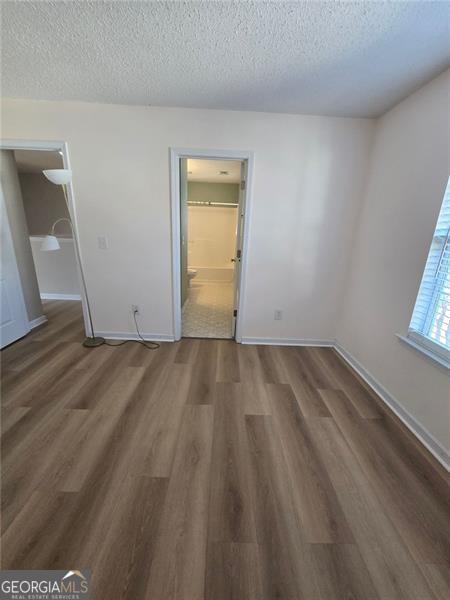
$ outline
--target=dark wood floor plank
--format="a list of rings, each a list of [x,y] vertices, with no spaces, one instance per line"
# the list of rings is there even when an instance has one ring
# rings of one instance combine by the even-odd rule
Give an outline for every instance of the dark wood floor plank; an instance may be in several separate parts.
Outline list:
[[[33,333],[29,334],[30,340],[27,336],[6,349],[2,350],[2,382],[3,386],[13,377],[20,380],[17,372],[22,372],[23,378],[27,378],[35,371],[48,363],[48,357],[55,354],[55,348],[62,348],[68,343],[53,337],[46,343],[36,341],[32,339]],[[12,361],[3,360],[3,356],[8,357],[10,352],[14,351],[16,346],[25,339],[30,346],[21,346],[21,352],[17,353]],[[10,377],[4,375],[11,371]]]
[[[208,538],[210,542],[256,542],[256,537],[249,483],[249,458],[243,408],[240,404],[240,384],[226,383],[218,383],[216,388],[212,460],[211,465],[211,485],[210,490]]]
[[[218,350],[217,355],[218,363],[217,361],[216,382],[240,382],[240,373],[237,344],[232,340],[220,340],[216,342]]]
[[[162,516],[146,593],[142,600],[200,600],[204,593],[206,553],[208,504],[213,426],[213,405],[190,405],[185,408],[177,449]]]
[[[142,415],[141,423],[136,430],[136,434],[139,438],[142,449],[142,474],[151,477],[169,477],[171,472],[180,428],[188,396],[191,377],[191,370],[189,365],[181,364],[174,364],[171,368],[166,370],[166,375],[160,379],[160,384],[153,393],[150,411]]]
[[[300,523],[294,507],[287,469],[277,435],[274,430],[271,416],[253,415],[245,417],[251,458],[251,482],[254,501],[254,512],[261,567],[263,594],[263,599],[282,598],[300,600],[304,598],[314,598],[316,591],[312,576],[313,570],[310,546],[302,536]]]
[[[257,352],[260,363],[264,383],[288,383],[289,381],[284,364],[280,357],[277,347],[262,345],[257,347]]]
[[[324,372],[324,375],[329,378],[329,383],[326,387],[343,390],[348,396],[362,418],[380,418],[381,414],[374,396],[374,392],[343,362],[343,360],[334,349],[328,348],[316,348],[311,354],[315,356]]]
[[[161,515],[165,501],[168,479],[139,477],[129,479],[121,488],[117,503],[111,516],[110,525],[106,537],[99,546],[99,551],[92,566],[91,591],[92,598],[109,598],[119,600],[137,600],[145,597],[152,562],[154,555]]]
[[[289,382],[293,390],[296,397],[302,413],[305,418],[316,417],[329,417],[330,414],[317,389],[314,387],[315,381],[308,369],[297,352],[295,348],[285,347],[280,347],[278,350],[286,366]]]
[[[81,303],[78,301],[69,301],[67,302],[62,302],[51,307],[51,310],[45,310],[48,321],[47,321],[46,326],[38,330],[33,330],[34,339],[41,340],[58,331],[68,323],[78,319],[78,323],[81,324],[80,318],[80,313]],[[46,302],[43,304],[46,308],[50,305]]]
[[[95,408],[98,399],[102,397],[111,384],[113,380],[120,377],[121,371],[129,367],[134,363],[136,355],[141,351],[137,344],[128,344],[114,348],[107,348],[111,351],[107,354],[108,359],[101,363],[99,368],[85,381],[83,386],[79,387],[76,394],[72,398],[69,404],[69,408],[80,409],[88,409]],[[98,369],[102,369],[101,374]]]
[[[321,349],[316,347],[304,347],[297,347],[292,349],[295,354],[303,365],[308,375],[308,379],[310,386],[316,389],[323,389],[333,387],[332,382],[316,357],[316,353],[319,351],[328,352],[329,349],[325,348]]]
[[[60,369],[57,376],[47,383],[36,385],[35,390],[25,393],[20,402],[30,406],[36,412],[40,409],[45,409],[46,407],[51,411],[52,407],[65,408],[83,408],[85,407],[72,406],[71,400],[82,387],[84,383],[90,376],[90,371],[75,368],[76,363],[76,358],[71,366],[65,366]]]
[[[128,345],[135,346],[136,350],[127,358],[128,366],[133,367],[147,367],[155,358],[157,354],[155,349],[150,348],[147,346],[136,341],[129,341]]]
[[[8,408],[2,407],[1,416],[1,424],[2,436],[5,436],[11,428],[15,427],[18,423],[26,414],[30,409],[30,407],[16,407]]]
[[[132,475],[136,477],[144,475],[148,467],[149,450],[154,442],[154,438],[148,435],[149,431],[159,431],[160,421],[152,422],[156,417],[155,406],[169,399],[161,393],[163,382],[168,380],[173,364],[173,344],[162,344],[155,357],[146,367],[126,367],[120,377],[116,377],[92,410],[88,428],[80,432],[79,440],[80,452],[87,459],[78,461],[79,466],[66,476],[73,482],[66,481],[63,485],[63,489],[70,490],[82,480],[86,480],[83,489],[92,481],[105,479],[121,481],[126,477]],[[170,405],[161,407],[161,422],[164,423],[163,415],[170,411]],[[170,446],[169,439],[160,441],[160,447]],[[99,430],[103,431],[101,435],[92,435]],[[184,365],[176,365],[182,369]]]
[[[82,390],[93,377],[105,381],[111,382],[111,378],[104,366],[107,355],[101,354],[102,358],[101,362],[91,359],[91,364],[86,363],[84,357],[80,362],[86,367],[82,369],[78,368],[81,363],[74,363],[73,367],[65,370],[62,376],[53,379],[44,393],[34,394],[31,413],[21,420],[2,437],[3,460],[7,459],[10,453],[20,449],[24,440],[34,436],[33,430],[39,431],[41,422],[50,423],[55,413],[74,404],[78,404],[77,398],[82,394]]]
[[[380,501],[352,451],[345,441],[339,429],[332,419],[310,419],[308,423],[328,472],[331,478],[343,510],[346,515],[354,537],[368,570],[379,598],[394,598],[400,600],[431,600],[434,595],[389,517],[387,508]]]
[[[353,543],[353,538],[327,471],[320,458],[290,385],[284,384],[268,384],[269,393],[272,404],[277,433],[280,438],[294,496],[295,505],[298,512],[307,541],[311,543]]]
[[[77,343],[61,343],[51,349],[51,351],[42,356],[40,361],[32,364],[26,372],[22,371],[14,374],[14,380],[8,380],[4,381],[5,385],[2,387],[3,401],[3,406],[32,406],[33,398],[41,398],[45,393],[49,386],[55,382],[56,377],[60,376],[70,368],[83,353],[84,349]]]
[[[2,537],[2,569],[14,570],[29,569],[51,569],[51,555],[67,528],[67,523],[75,512],[79,500],[76,494],[69,494],[47,491],[34,491],[29,497]],[[78,561],[79,568],[85,568]]]
[[[214,396],[214,392],[216,380],[217,356],[217,340],[201,340],[199,349],[194,362],[191,382],[188,399],[188,403],[193,404],[212,404]]]
[[[335,420],[362,467],[369,477],[382,503],[387,506],[399,532],[418,561],[440,564],[446,564],[450,556],[450,541],[446,531],[450,509],[448,502],[439,503],[436,495],[430,492],[427,485],[405,462],[402,455],[398,454],[380,420],[365,420],[360,418],[349,399],[342,391],[321,391],[323,396]]]
[[[112,460],[113,456],[107,452],[109,446],[114,443],[116,453],[119,446],[120,436],[124,437],[124,430],[125,420],[123,416],[128,406],[133,400],[133,394],[143,377],[145,371],[140,367],[127,367],[120,376],[113,379],[98,403],[95,411],[81,411],[88,412],[88,416],[83,425],[79,428],[74,436],[68,449],[61,455],[58,470],[53,473],[53,486],[57,489],[68,492],[79,491],[90,478],[101,463],[101,457]],[[120,474],[119,463],[116,462],[114,476]],[[123,469],[123,476],[131,472],[131,464],[127,469]],[[121,460],[125,458],[122,452]]]
[[[271,407],[266,388],[266,384],[260,381],[259,382],[251,381],[247,381],[241,384],[241,392],[242,394],[241,399],[244,413],[248,415],[271,415]]]
[[[176,343],[177,347],[177,350],[175,358],[175,363],[188,364],[194,364],[194,362],[200,346],[200,340],[192,338],[183,338],[178,342]]]
[[[61,410],[53,413],[52,418],[42,423],[33,436],[23,440],[19,449],[9,455],[7,460],[2,461],[3,482],[2,487],[2,525],[7,528],[14,519],[14,515],[27,500],[30,495],[40,486],[45,484],[45,475],[53,463],[58,460],[63,449],[67,447],[67,443],[81,425],[87,414],[79,411],[71,411]],[[44,455],[46,460],[41,460]]]
[[[231,543],[215,542],[208,544],[205,591],[204,600],[264,600],[264,595],[260,566],[258,545],[253,543]]]
[[[244,344],[239,347],[238,357],[241,376],[241,382],[245,383],[248,382],[253,382],[264,383],[264,375],[260,359],[258,355],[258,351],[256,346]]]
[[[435,596],[439,600],[447,600],[450,596],[449,592],[450,590],[450,565],[421,564],[421,569],[427,581]]]
[[[81,484],[78,477],[74,477],[73,487],[78,489],[78,493],[71,492],[77,499],[75,508],[68,516],[64,514],[65,526],[60,535],[46,551],[47,562],[50,568],[63,569],[64,565],[78,563],[84,569],[94,565],[99,553],[99,547],[104,541],[111,527],[114,512],[120,499],[124,495],[123,486],[129,486],[129,479],[137,476],[133,468],[136,449],[135,440],[132,435],[136,424],[136,418],[130,419],[126,417],[127,409],[133,410],[133,391],[140,368],[128,367],[121,395],[116,388],[118,402],[116,409],[109,411],[116,416],[120,412],[122,417],[113,428],[108,428],[108,435],[102,435],[101,452],[87,453],[86,462],[82,456],[78,459],[84,468],[78,468],[84,479]],[[98,433],[91,430],[91,439]],[[130,388],[125,392],[125,386]],[[70,538],[70,544],[66,543]]]
[[[62,343],[67,343],[67,341],[62,340],[52,324],[55,319],[59,319],[63,325],[67,325],[67,318],[72,312],[70,305],[74,304],[76,318],[71,323],[71,335],[75,336],[82,323],[81,307],[79,302],[73,303],[59,300],[57,310],[62,313],[60,317],[55,316],[56,309],[49,310],[49,322],[39,327],[34,329],[26,336],[18,340],[6,348],[1,352],[2,356],[2,368],[16,370],[21,370],[27,367],[38,358],[40,354],[44,354]],[[38,340],[43,330],[47,331],[52,330],[52,333],[45,342]],[[84,337],[80,333],[78,339],[70,341],[82,341]],[[43,301],[44,312],[49,303],[48,301]]]
[[[449,474],[445,467],[436,461],[434,457],[429,451],[416,437],[397,416],[392,413],[387,407],[383,407],[381,399],[379,402],[379,408],[381,409],[382,417],[377,423],[377,427],[383,429],[384,433],[389,439],[389,445],[404,462],[413,473],[417,473],[423,483],[430,491],[438,502],[445,502],[450,512],[450,497],[448,493],[450,488],[450,481]]]
[[[82,334],[84,328],[76,312],[73,317],[66,319],[58,326],[53,326],[53,324],[49,324],[48,328],[43,328],[35,334],[35,340],[41,342],[46,342],[56,335],[60,340],[68,343],[76,340],[80,334]]]
[[[37,350],[43,347],[43,344],[34,341],[30,341],[26,335],[25,337],[19,340],[6,349],[2,354],[2,370],[3,376],[9,370],[11,371],[20,370],[20,365],[24,363],[22,362],[30,357],[34,358]]]
[[[26,410],[22,417],[14,422],[2,436],[2,441],[1,445],[2,451],[2,466],[4,470],[7,464],[16,464],[21,461],[21,458],[27,447],[35,442],[42,433],[41,428],[51,426],[52,419],[56,416],[61,414],[61,409],[47,406],[43,408],[18,407],[11,409],[7,409],[3,408],[3,410]]]
[[[361,600],[376,600],[380,597],[376,592],[367,568],[356,545],[344,544],[312,544],[312,551],[315,573],[315,579],[318,592],[318,597],[324,600],[340,600],[344,599]]]
[[[145,366],[145,370],[143,379],[139,387],[139,393],[143,397],[139,400],[143,402],[151,396],[153,392],[160,383],[161,378],[165,377],[167,372],[171,367],[174,361],[177,350],[175,343],[161,343],[159,349],[153,352],[150,359]]]
[[[238,353],[238,357],[242,387],[244,412],[249,415],[266,414],[270,414],[271,408],[266,393],[265,385],[262,367],[257,351],[257,347],[249,345],[240,345]]]

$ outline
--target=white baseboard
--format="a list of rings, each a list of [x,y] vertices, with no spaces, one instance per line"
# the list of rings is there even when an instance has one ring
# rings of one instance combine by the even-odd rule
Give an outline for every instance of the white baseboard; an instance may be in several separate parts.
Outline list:
[[[101,331],[95,330],[96,336],[100,336],[106,339],[117,340],[140,340],[139,336],[135,333],[125,332],[121,332]],[[173,335],[144,333],[141,333],[142,337],[147,341],[151,341],[174,342],[175,340]]]
[[[244,337],[241,338],[241,343],[245,344],[264,345],[271,345],[294,346],[308,346],[331,347],[334,345],[334,342],[329,340],[305,339],[276,338]]]
[[[81,296],[78,294],[69,294],[49,293],[41,293],[40,295],[41,299],[46,300],[81,300]]]
[[[334,348],[340,355],[362,378],[376,393],[383,401],[397,416],[415,436],[431,453],[443,466],[448,471],[450,471],[450,453],[434,437],[367,371],[353,356],[337,343],[335,343]]]
[[[47,322],[48,320],[46,316],[45,315],[41,315],[41,316],[34,319],[30,321],[29,322],[30,329],[33,329]]]

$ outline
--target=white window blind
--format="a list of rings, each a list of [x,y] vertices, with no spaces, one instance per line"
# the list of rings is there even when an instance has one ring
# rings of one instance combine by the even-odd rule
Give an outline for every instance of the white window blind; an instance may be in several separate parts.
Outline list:
[[[437,223],[412,317],[408,336],[450,362],[450,179],[449,179]]]

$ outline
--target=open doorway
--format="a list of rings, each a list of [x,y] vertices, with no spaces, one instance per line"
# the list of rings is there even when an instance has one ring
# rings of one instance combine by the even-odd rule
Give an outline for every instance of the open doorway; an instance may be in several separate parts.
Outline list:
[[[69,215],[62,188],[51,183],[43,174],[43,169],[59,169],[63,168],[62,158],[59,152],[45,152],[33,150],[16,150],[14,154],[16,162],[26,221],[41,301],[56,300],[81,302],[80,283],[78,277],[72,229],[69,223]],[[57,252],[42,252],[41,247],[45,237],[51,230],[56,222],[55,231],[58,237],[60,248]]]
[[[40,148],[44,142],[2,143],[0,162],[2,208],[7,222],[10,263],[8,277],[2,277],[2,315],[7,315],[1,322],[1,347],[8,345],[35,328],[49,321],[50,330],[65,332],[71,323],[76,323],[83,329],[83,304],[78,265],[74,245],[73,232],[69,219],[69,210],[61,186],[52,184],[43,174],[43,170],[68,168],[64,144],[49,142],[54,148]],[[45,238],[53,229],[59,240],[59,252],[44,252],[41,247]],[[20,314],[15,315],[13,308],[19,304],[24,307]]]
[[[242,305],[245,268],[246,233],[248,210],[248,180],[250,153],[226,152],[222,155],[200,151],[189,152],[172,150],[172,209],[174,252],[174,304],[175,340],[184,337],[234,339],[240,342],[239,327]]]
[[[189,159],[182,159],[181,172],[181,214],[187,218],[182,218],[181,240],[182,254],[182,337],[229,338],[234,338],[234,302],[235,288],[238,281],[237,256],[237,238],[239,202],[242,162],[229,160]]]

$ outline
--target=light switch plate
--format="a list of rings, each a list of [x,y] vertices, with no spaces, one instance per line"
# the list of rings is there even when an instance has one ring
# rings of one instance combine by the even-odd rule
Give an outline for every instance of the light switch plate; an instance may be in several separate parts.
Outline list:
[[[108,249],[108,240],[106,236],[98,236],[98,248],[102,250],[104,250]]]

